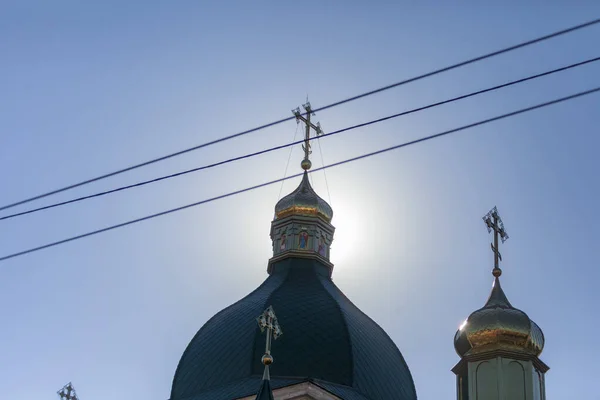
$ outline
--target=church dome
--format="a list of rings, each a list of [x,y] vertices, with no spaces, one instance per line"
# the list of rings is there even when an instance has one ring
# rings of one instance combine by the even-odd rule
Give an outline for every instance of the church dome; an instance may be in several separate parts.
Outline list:
[[[174,377],[170,400],[230,400],[252,395],[260,385],[263,366],[260,361],[265,348],[265,340],[255,320],[268,307],[272,305],[284,334],[272,343],[274,362],[270,367],[271,385],[273,389],[298,383],[309,381],[346,400],[416,400],[415,387],[408,367],[402,355],[394,343],[381,327],[362,312],[338,289],[331,279],[329,267],[317,259],[289,257],[272,264],[270,276],[254,291],[236,303],[218,313],[201,328],[189,344],[180,361]]]
[[[304,174],[298,187],[276,204],[270,235],[272,240],[273,256],[268,262],[268,278],[252,293],[216,314],[196,334],[182,355],[173,380],[170,400],[233,400],[255,395],[266,380],[273,390],[298,384],[315,385],[343,400],[417,400],[415,386],[406,362],[395,344],[380,326],[357,308],[334,284],[331,277],[333,265],[330,261],[330,250],[335,229],[331,223],[333,211],[330,205],[315,193],[309,182],[307,170],[311,168],[309,136],[310,127],[320,132],[320,126],[310,123],[311,108],[309,103],[304,105],[306,118],[296,109],[295,116],[306,123],[305,156],[301,164]],[[262,334],[257,319],[266,310],[275,314],[283,335],[273,342]],[[269,362],[261,363],[263,353]]]
[[[544,335],[538,325],[528,317],[526,313],[513,307],[508,300],[501,287],[498,272],[489,298],[484,306],[471,314],[456,333],[454,341],[455,348],[459,356],[469,355],[497,349],[524,353],[539,356],[544,348]]]
[[[276,204],[275,211],[275,216],[277,220],[292,215],[298,215],[317,216],[322,218],[329,223],[333,216],[333,211],[330,205],[318,195],[310,185],[307,172],[305,171],[300,185],[291,193],[284,197]]]

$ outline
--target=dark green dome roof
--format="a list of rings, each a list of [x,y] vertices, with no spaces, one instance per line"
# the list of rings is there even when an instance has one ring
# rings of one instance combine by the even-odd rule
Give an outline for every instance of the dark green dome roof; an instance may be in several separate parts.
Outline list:
[[[178,365],[172,385],[171,400],[229,400],[254,394],[258,391],[264,368],[260,361],[264,348],[265,339],[255,320],[268,306],[273,306],[285,334],[271,345],[275,361],[270,370],[273,389],[309,380],[346,400],[413,400],[417,398],[411,374],[402,355],[391,339],[376,323],[363,313],[335,286],[330,277],[330,269],[315,259],[288,258],[273,264],[272,273],[256,290],[241,300],[218,313],[201,328],[189,344]]]

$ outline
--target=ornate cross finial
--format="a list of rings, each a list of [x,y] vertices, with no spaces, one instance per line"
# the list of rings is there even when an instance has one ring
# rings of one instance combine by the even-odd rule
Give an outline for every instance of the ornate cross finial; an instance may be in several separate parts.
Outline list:
[[[310,135],[310,128],[314,129],[317,135],[317,136],[323,134],[320,123],[314,124],[310,121],[311,115],[315,115],[311,108],[311,106],[307,98],[307,102],[303,106],[306,112],[306,117],[301,114],[299,107],[292,111],[296,118],[298,124],[301,120],[306,124],[305,139],[304,143],[302,146],[304,153],[304,158],[301,164],[301,166],[305,171],[311,169],[312,164],[308,156],[311,154]]]
[[[500,238],[503,244],[509,237],[506,232],[502,221],[499,215],[496,207],[495,207],[487,213],[483,218],[489,232],[494,231],[494,241],[491,245],[492,250],[495,256],[494,268],[492,272],[495,277],[499,277],[503,271],[499,267],[499,261],[503,261],[501,255],[499,251],[499,246],[498,239]]]
[[[66,385],[60,390],[57,393],[61,399],[66,400],[78,400],[75,390],[71,382],[70,382]]]
[[[261,359],[262,362],[265,366],[265,370],[263,379],[269,380],[269,373],[268,366],[273,363],[273,358],[271,354],[271,338],[276,339],[280,337],[283,333],[277,319],[277,318],[271,305],[256,319],[262,332],[267,331],[265,353]]]

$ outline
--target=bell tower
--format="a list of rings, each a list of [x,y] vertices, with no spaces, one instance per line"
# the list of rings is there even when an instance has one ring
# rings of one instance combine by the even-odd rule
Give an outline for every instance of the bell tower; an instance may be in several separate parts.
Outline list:
[[[454,346],[461,359],[452,370],[457,376],[457,400],[545,400],[545,374],[550,368],[539,359],[544,346],[544,335],[538,325],[530,319],[526,313],[513,307],[507,298],[500,284],[501,271],[499,264],[502,259],[499,249],[499,240],[505,242],[508,238],[501,219],[495,206],[484,218],[488,231],[493,232],[494,240],[491,246],[495,259],[493,272],[494,280],[492,290],[485,305],[471,314],[458,330],[454,339]]]
[[[331,223],[333,212],[331,206],[316,193],[310,184],[308,172],[312,166],[310,159],[311,150],[310,139],[311,129],[318,135],[323,133],[319,124],[314,125],[311,121],[312,110],[309,102],[303,105],[305,111],[304,115],[300,112],[299,108],[293,111],[298,123],[303,122],[306,127],[303,147],[304,157],[301,163],[301,167],[304,171],[300,185],[291,193],[284,197],[276,204],[274,220],[271,225],[271,237],[273,245],[273,256],[269,261],[267,272],[272,273],[272,264],[289,257],[316,259],[328,267],[330,275],[334,265],[330,261],[330,249],[335,229]]]

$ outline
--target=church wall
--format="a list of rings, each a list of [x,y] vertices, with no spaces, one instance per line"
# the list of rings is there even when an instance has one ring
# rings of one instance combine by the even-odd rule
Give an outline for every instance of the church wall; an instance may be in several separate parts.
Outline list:
[[[545,378],[543,373],[539,371],[534,367],[532,365],[532,376],[533,396],[533,400],[546,400],[545,391],[545,384],[544,380]]]
[[[480,362],[473,366],[475,371],[473,380],[474,390],[474,396],[470,396],[475,400],[500,400],[499,389],[499,379],[497,360],[493,359]]]
[[[457,375],[457,399],[460,400],[469,400],[469,381],[468,376]]]
[[[468,396],[462,395],[460,385],[458,389],[458,400],[545,400],[543,374],[536,369],[531,361],[516,360],[502,357],[497,357],[492,359],[470,362],[468,368],[469,392]],[[464,377],[456,381],[459,385],[464,382]]]
[[[274,400],[342,400],[342,399],[332,394],[309,382],[305,382],[303,383],[289,386],[273,390]],[[256,395],[247,397],[237,400],[255,400]]]
[[[507,383],[504,385],[505,399],[522,400],[526,400],[525,374],[525,370],[522,364],[517,361],[508,361],[508,363],[503,365],[503,368],[505,377],[504,381]]]

